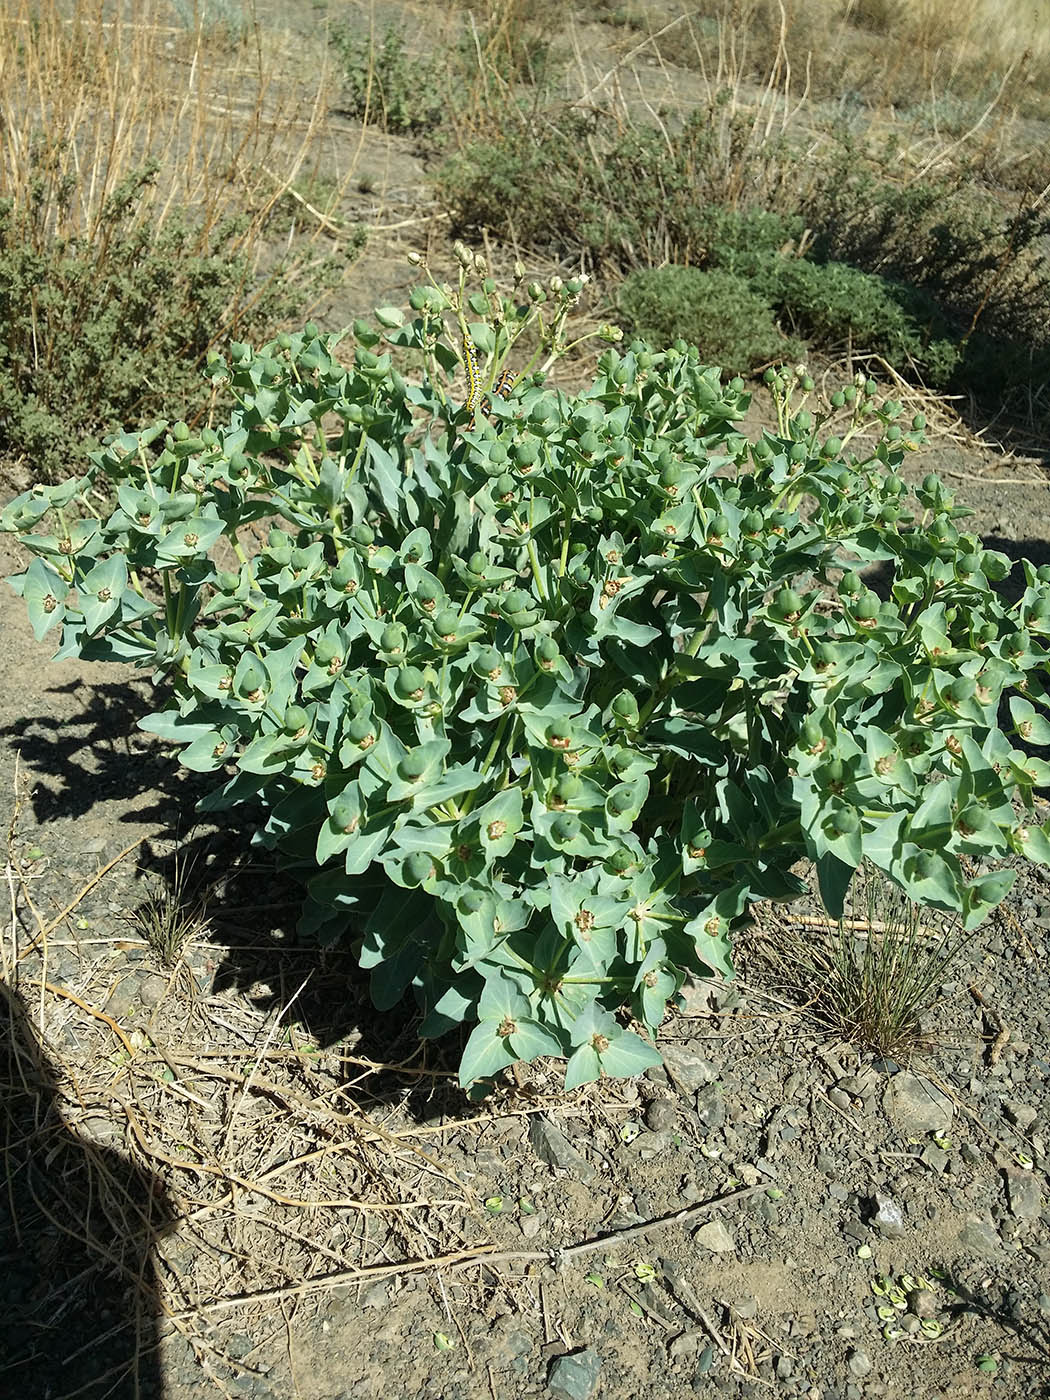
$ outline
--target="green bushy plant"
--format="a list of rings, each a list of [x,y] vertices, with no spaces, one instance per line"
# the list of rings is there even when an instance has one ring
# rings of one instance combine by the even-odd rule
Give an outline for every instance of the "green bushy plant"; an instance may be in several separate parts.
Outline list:
[[[148,216],[146,200],[157,169],[151,165],[132,173],[112,194],[103,212],[104,240],[37,237],[27,226],[35,214],[9,199],[0,200],[0,452],[27,458],[37,478],[55,479],[83,454],[85,437],[152,417],[173,403],[199,396],[200,369],[215,335],[258,333],[287,317],[302,304],[303,282],[293,292],[276,276],[259,286],[240,240],[245,221],[227,218],[204,235],[184,219],[172,215],[159,224]],[[315,273],[312,290],[323,284]]]
[[[629,274],[617,291],[619,313],[639,335],[656,343],[668,343],[680,336],[697,345],[703,358],[732,373],[745,372],[779,358],[797,358],[802,348],[788,340],[778,329],[770,303],[755,291],[745,277],[720,269],[704,270],[670,265],[659,269],[647,269]]]
[[[340,59],[343,71],[342,110],[349,116],[369,121],[386,131],[398,134],[415,134],[432,131],[440,124],[443,114],[441,66],[436,58],[411,58],[406,52],[405,39],[396,29],[388,28],[378,46],[373,36],[348,23],[334,26],[329,39]]]
[[[471,1025],[460,1071],[463,1084],[483,1083],[513,1061],[565,1055],[568,1084],[639,1071],[659,1058],[649,1042],[687,973],[731,972],[731,936],[754,900],[790,898],[806,889],[791,867],[811,857],[828,907],[838,914],[853,872],[867,857],[917,902],[952,910],[972,929],[1007,892],[1011,872],[962,869],[1016,851],[1050,862],[1049,831],[1019,816],[1050,770],[1028,747],[1049,741],[1050,571],[1023,564],[1024,586],[1011,607],[991,587],[1012,565],[959,526],[966,513],[934,475],[909,489],[898,470],[923,433],[868,383],[847,386],[820,409],[805,371],[769,373],[778,424],[753,442],[736,427],[749,402],[741,379],[725,384],[684,341],[664,349],[609,339],[589,387],[570,396],[545,378],[564,350],[580,282],[533,284],[504,296],[461,245],[459,286],[424,285],[412,293],[410,315],[391,307],[356,325],[352,364],[315,328],[211,358],[210,378],[236,400],[228,420],[194,435],[185,424],[114,438],[81,479],[24,493],[0,517],[35,557],[14,581],[40,638],[58,628],[58,655],[136,662],[166,681],[162,706],[142,726],[179,746],[184,765],[217,775],[206,809],[259,803],[261,843],[276,849],[307,883],[302,926],[322,940],[353,938],[381,1008],[413,993],[424,1009],[423,1035]],[[70,516],[92,480],[110,480],[117,504],[101,519]],[[868,564],[886,571],[882,597],[857,572]],[[276,519],[264,546],[253,547],[252,523]],[[539,348],[521,364],[525,333]]]

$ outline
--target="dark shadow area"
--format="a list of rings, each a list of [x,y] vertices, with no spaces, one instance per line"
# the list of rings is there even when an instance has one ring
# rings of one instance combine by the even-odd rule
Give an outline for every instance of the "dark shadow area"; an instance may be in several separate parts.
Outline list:
[[[973,1288],[949,1273],[943,1282],[954,1299],[946,1309],[953,1322],[968,1315],[989,1322],[1002,1331],[1005,1340],[997,1350],[999,1356],[1015,1365],[1040,1366],[1044,1368],[1040,1381],[1033,1381],[1035,1388],[1024,1392],[1035,1400],[1050,1400],[1050,1328],[1046,1323],[1026,1318],[1023,1298],[1019,1290],[1009,1286],[1000,1287],[998,1299],[992,1294],[992,1280],[985,1279],[979,1288]],[[1023,1354],[1008,1349],[1007,1337],[1026,1350]]]
[[[350,1038],[355,1056],[390,1065],[419,1060],[419,1013],[410,992],[392,1011],[378,1012],[370,1001],[368,974],[359,968],[352,946],[359,930],[348,914],[345,941],[326,948],[295,931],[305,890],[272,853],[251,843],[264,818],[260,808],[247,804],[201,818],[195,810],[199,801],[223,783],[222,773],[197,773],[180,767],[176,749],[141,733],[137,720],[160,705],[163,699],[145,683],[59,686],[46,693],[63,700],[75,695],[83,710],[68,719],[48,714],[21,719],[0,734],[17,753],[32,784],[31,805],[38,824],[74,822],[101,802],[115,802],[123,810],[116,820],[157,829],[136,852],[135,886],[120,891],[131,908],[148,899],[150,883],[179,893],[188,905],[204,902],[220,956],[207,990],[217,993],[236,991],[265,1013],[279,1010],[326,1048]],[[426,1077],[376,1070],[357,1090],[378,1103],[407,1102],[420,1120],[464,1111],[466,1100],[458,1085],[440,1078],[458,1067],[461,1034],[426,1042]],[[116,833],[113,848],[125,845],[125,834]]]
[[[0,1210],[0,1393],[32,1400],[160,1400],[164,1392],[158,1363],[153,1263],[154,1247],[172,1221],[161,1183],[117,1152],[78,1139],[61,1117],[53,1072],[18,994],[0,983],[0,1098],[5,1176],[4,1202]]]

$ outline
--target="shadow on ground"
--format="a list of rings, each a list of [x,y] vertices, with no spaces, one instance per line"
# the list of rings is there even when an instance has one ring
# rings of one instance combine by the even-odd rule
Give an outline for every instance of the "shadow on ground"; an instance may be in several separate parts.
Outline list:
[[[0,1275],[3,1279],[3,1325],[0,1329],[0,1392],[36,1400],[159,1400],[163,1393],[157,1355],[156,1316],[152,1262],[155,1246],[172,1219],[160,1182],[116,1152],[80,1141],[63,1121],[51,1066],[18,994],[0,983],[0,1107],[5,1165],[5,1201],[0,1213]]]

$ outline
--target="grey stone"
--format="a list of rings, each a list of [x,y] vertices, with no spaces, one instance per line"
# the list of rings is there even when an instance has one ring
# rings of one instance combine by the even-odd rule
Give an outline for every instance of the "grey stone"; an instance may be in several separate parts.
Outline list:
[[[529,1129],[529,1142],[536,1156],[547,1165],[566,1170],[586,1185],[597,1179],[598,1172],[572,1145],[561,1130],[547,1118],[537,1114],[533,1119]]]
[[[139,985],[136,978],[130,977],[124,977],[115,987],[107,999],[105,1008],[108,1014],[117,1019],[129,1017],[138,1004],[138,993]]]
[[[906,1135],[922,1135],[932,1132],[943,1133],[950,1127],[954,1110],[951,1099],[927,1078],[910,1072],[901,1072],[890,1080],[884,1095],[884,1107],[891,1121]]]
[[[735,1252],[735,1243],[733,1237],[724,1222],[716,1220],[711,1221],[700,1227],[694,1232],[693,1238],[705,1248],[714,1253]]]
[[[724,1127],[726,1120],[726,1112],[724,1100],[720,1087],[716,1084],[709,1084],[697,1093],[696,1104],[697,1116],[702,1126],[709,1131],[717,1131]]]
[[[679,1359],[695,1355],[699,1352],[707,1335],[703,1329],[693,1329],[677,1336],[670,1342],[668,1350],[671,1359]]]
[[[875,1198],[876,1212],[873,1218],[873,1223],[885,1238],[900,1238],[905,1232],[903,1214],[900,1206],[890,1197],[877,1192]]]
[[[1002,1245],[998,1234],[992,1225],[976,1216],[969,1216],[959,1235],[959,1243],[965,1248],[983,1257],[994,1257],[1000,1253]]]
[[[1019,1219],[1037,1219],[1041,1212],[1041,1197],[1040,1180],[1035,1173],[1008,1166],[1004,1172],[1008,1206],[1011,1214]]]
[[[696,978],[692,975],[688,975],[678,995],[678,1001],[682,1014],[686,1016],[697,1016],[708,1015],[719,1010],[721,985],[717,980]]]
[[[844,1110],[848,1110],[852,1108],[852,1098],[849,1093],[839,1088],[833,1088],[828,1091],[828,1099],[836,1106]]]
[[[652,1132],[663,1132],[672,1128],[676,1121],[675,1105],[667,1099],[655,1099],[647,1106],[644,1117],[646,1125]]]
[[[872,1368],[872,1362],[870,1356],[864,1351],[858,1348],[853,1350],[850,1354],[847,1363],[851,1374],[856,1377],[861,1378],[868,1375]]]
[[[541,1221],[538,1214],[523,1216],[519,1222],[519,1226],[522,1236],[527,1239],[535,1239],[539,1233],[541,1226]]]
[[[960,1148],[960,1155],[966,1163],[973,1165],[981,1161],[984,1154],[981,1151],[976,1145],[969,1143],[963,1143]]]
[[[1014,1100],[1008,1100],[1003,1103],[1007,1118],[1015,1125],[1023,1131],[1031,1127],[1038,1115],[1038,1110]]]
[[[928,1143],[921,1154],[921,1160],[933,1170],[942,1173],[947,1169],[950,1159],[947,1153],[933,1143]]]
[[[591,1348],[584,1348],[578,1351],[556,1358],[551,1366],[548,1379],[548,1389],[557,1400],[587,1400],[595,1392],[602,1360],[598,1352]]]
[[[360,1302],[363,1309],[381,1309],[386,1308],[389,1302],[389,1286],[385,1280],[376,1280],[364,1288],[361,1294]]]
[[[686,1044],[669,1044],[661,1047],[664,1066],[673,1084],[683,1093],[692,1094],[715,1081],[718,1077],[718,1070],[711,1062],[702,1057],[697,1050]]]
[[[158,974],[152,973],[140,974],[138,990],[138,997],[143,1006],[154,1006],[159,1004],[168,990],[168,979]]]

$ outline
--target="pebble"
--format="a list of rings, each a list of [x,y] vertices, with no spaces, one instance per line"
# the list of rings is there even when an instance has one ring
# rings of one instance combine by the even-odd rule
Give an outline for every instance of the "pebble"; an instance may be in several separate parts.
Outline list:
[[[1004,1170],[1005,1185],[1008,1205],[1011,1214],[1018,1219],[1037,1219],[1042,1210],[1040,1178],[1034,1173],[1007,1166]]]
[[[718,1079],[718,1070],[712,1063],[700,1055],[697,1049],[688,1044],[669,1044],[661,1047],[664,1066],[672,1082],[681,1091],[689,1096]]]
[[[652,1132],[663,1132],[672,1128],[676,1121],[676,1114],[675,1105],[667,1099],[655,1099],[647,1106],[644,1117],[645,1124]]]
[[[1031,1127],[1038,1116],[1038,1110],[1014,1100],[1006,1100],[1003,1106],[1007,1117],[1012,1123],[1023,1131]]]
[[[861,1349],[854,1349],[850,1354],[847,1363],[851,1374],[858,1378],[862,1378],[870,1373],[872,1366],[872,1361],[869,1355]]]
[[[597,1385],[602,1358],[593,1348],[584,1348],[578,1351],[556,1358],[551,1366],[548,1379],[548,1389],[556,1400],[589,1400]]]
[[[726,1120],[726,1111],[724,1099],[720,1087],[715,1084],[708,1084],[698,1092],[696,1102],[697,1116],[702,1126],[712,1132],[717,1131],[724,1127]]]
[[[694,1240],[705,1248],[714,1253],[724,1253],[736,1251],[734,1239],[724,1222],[716,1220],[707,1223],[696,1230],[693,1236]]]
[[[538,1115],[533,1118],[528,1134],[531,1147],[539,1160],[550,1166],[566,1170],[586,1185],[596,1181],[598,1172],[572,1145],[562,1131],[546,1117]]]
[[[900,1206],[890,1197],[876,1192],[875,1200],[876,1212],[873,1218],[873,1223],[885,1238],[900,1238],[905,1232],[903,1214]]]
[[[1002,1246],[998,1233],[990,1223],[975,1216],[970,1216],[959,1234],[959,1241],[962,1247],[984,1257],[992,1257],[1000,1253]]]
[[[932,1132],[943,1133],[950,1127],[954,1110],[951,1099],[927,1078],[910,1072],[900,1072],[890,1080],[884,1095],[884,1109],[891,1120],[904,1134],[920,1136]]]

